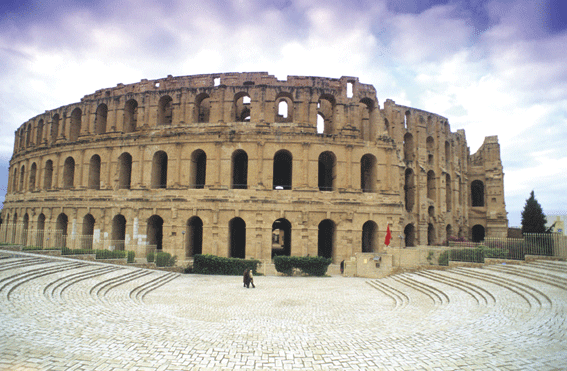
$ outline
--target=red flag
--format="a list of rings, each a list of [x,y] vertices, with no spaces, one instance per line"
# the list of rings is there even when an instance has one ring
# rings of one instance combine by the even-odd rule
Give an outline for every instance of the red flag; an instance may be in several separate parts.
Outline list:
[[[392,237],[389,225],[388,223],[387,230],[387,231],[385,239],[385,245],[388,247]]]

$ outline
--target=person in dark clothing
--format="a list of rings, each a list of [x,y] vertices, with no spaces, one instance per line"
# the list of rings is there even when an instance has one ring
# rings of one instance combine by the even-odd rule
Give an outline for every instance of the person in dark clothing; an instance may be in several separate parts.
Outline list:
[[[248,268],[244,270],[243,279],[244,287],[249,288],[250,286],[251,283],[254,289],[255,287],[253,280],[253,276],[251,270]]]

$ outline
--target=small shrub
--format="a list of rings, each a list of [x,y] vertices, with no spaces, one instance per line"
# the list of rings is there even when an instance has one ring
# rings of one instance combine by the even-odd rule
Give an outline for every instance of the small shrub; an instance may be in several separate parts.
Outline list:
[[[94,252],[96,255],[96,259],[114,259],[125,258],[127,252],[123,250],[113,250],[115,251],[107,250],[94,250]]]
[[[42,250],[42,247],[36,246],[26,246],[22,248],[22,251],[35,251]]]
[[[236,258],[232,258],[220,257],[212,255],[204,255],[198,254],[195,255],[192,269],[192,273],[201,274],[232,275],[242,275],[245,269],[250,269],[254,275],[258,275],[257,268],[260,263],[260,260],[248,260]]]
[[[164,252],[158,252],[156,255],[155,259],[155,263],[157,267],[163,267],[174,266],[177,260],[177,256],[171,256],[171,254]]]
[[[127,251],[127,262],[130,263],[134,263],[135,261],[135,252],[133,251]]]
[[[149,252],[147,255],[147,261],[148,263],[152,263],[154,262],[155,254],[154,252]]]
[[[449,258],[449,251],[445,250],[440,255],[438,259],[438,264],[444,266],[448,266]]]
[[[290,276],[293,272],[293,268],[299,269],[305,274],[313,276],[324,276],[331,262],[331,259],[318,256],[316,257],[301,257],[279,256],[274,256],[274,264],[277,271]]]

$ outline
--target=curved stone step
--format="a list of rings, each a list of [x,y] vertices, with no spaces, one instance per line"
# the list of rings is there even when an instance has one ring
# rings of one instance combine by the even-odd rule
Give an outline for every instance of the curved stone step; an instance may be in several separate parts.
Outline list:
[[[439,283],[448,285],[464,292],[470,296],[476,301],[478,305],[489,305],[489,303],[494,304],[495,300],[494,296],[488,291],[477,285],[447,276],[438,272],[428,270],[428,271],[415,272],[416,274]]]
[[[43,292],[44,296],[50,298],[55,299],[55,294],[57,290],[61,287],[59,294],[59,298],[61,298],[64,291],[72,285],[87,279],[99,276],[111,272],[122,269],[121,267],[109,266],[96,266],[95,268],[87,271],[79,272],[69,275],[60,278],[51,282],[45,286]]]
[[[406,294],[401,291],[396,289],[377,279],[378,280],[367,281],[365,282],[375,289],[381,292],[394,301],[394,309],[402,308],[406,306],[409,302],[409,298]]]
[[[444,305],[450,302],[449,297],[445,293],[438,289],[431,286],[415,280],[411,278],[406,275],[400,276],[392,276],[391,278],[396,281],[405,285],[412,288],[417,291],[420,292],[430,298],[435,306]]]
[[[146,295],[180,276],[180,274],[171,272],[151,281],[149,281],[137,287],[130,291],[129,295],[130,299],[134,300],[135,302],[142,303],[144,298]]]

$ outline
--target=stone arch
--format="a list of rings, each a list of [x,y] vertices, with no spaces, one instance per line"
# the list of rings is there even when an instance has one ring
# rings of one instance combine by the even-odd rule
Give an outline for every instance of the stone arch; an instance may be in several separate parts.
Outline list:
[[[103,134],[107,132],[107,124],[108,108],[106,104],[102,103],[97,108],[95,115],[95,128],[94,132],[98,135]]]
[[[172,125],[173,109],[173,99],[169,95],[165,95],[160,98],[158,102],[157,125]]]
[[[55,114],[52,116],[51,129],[51,143],[55,143],[57,139],[59,132],[59,122],[60,118],[59,114]]]
[[[246,224],[243,219],[239,217],[235,217],[229,221],[229,257],[239,258],[244,259],[246,250]]]
[[[480,180],[474,180],[471,184],[471,190],[472,206],[475,207],[483,207],[485,203],[484,202],[484,183]]]
[[[411,114],[409,110],[407,110],[404,115],[404,121],[403,123],[405,131],[410,129],[410,124]]]
[[[38,217],[36,234],[35,238],[35,242],[36,246],[43,247],[44,247],[44,240],[45,222],[46,218],[44,214],[42,212]]]
[[[47,190],[51,189],[52,185],[53,171],[53,161],[51,160],[47,160],[45,164],[44,171],[44,175],[43,188]]]
[[[289,151],[285,150],[281,150],[275,153],[273,163],[273,189],[281,189],[288,190],[292,189],[292,166],[293,160],[292,155]]]
[[[333,95],[327,94],[323,94],[319,97],[318,104],[318,114],[320,114],[324,121],[323,126],[323,134],[334,134],[336,129],[334,126],[334,119],[335,99]]]
[[[232,156],[231,179],[231,189],[247,189],[248,158],[247,154],[244,150],[240,150],[240,149],[233,152]]]
[[[405,182],[404,186],[405,198],[405,207],[407,212],[411,212],[413,209],[415,201],[415,183],[413,170],[408,168],[405,172]]]
[[[11,189],[12,193],[16,193],[18,190],[18,169],[15,165],[14,167],[13,172],[13,177],[11,180]]]
[[[18,214],[19,213],[15,212],[13,218],[11,238],[11,243],[16,243],[16,234],[18,226]]]
[[[202,254],[203,230],[203,222],[198,216],[194,216],[187,220],[186,227],[186,234],[185,247],[186,257],[191,257],[197,254]]]
[[[378,228],[377,224],[373,221],[369,220],[363,224],[362,231],[362,253],[368,253],[377,252],[379,248],[378,243]]]
[[[68,216],[64,213],[60,213],[56,220],[55,234],[54,239],[55,247],[67,247],[66,240],[67,242],[68,222]]]
[[[435,144],[434,140],[432,136],[428,136],[426,140],[426,144],[428,164],[432,166],[434,164]]]
[[[275,122],[293,122],[293,98],[291,94],[286,92],[281,92],[283,93],[278,94],[275,101]]]
[[[19,188],[18,188],[20,192],[24,192],[25,190],[25,165],[22,165],[20,169],[19,182]]]
[[[371,154],[365,154],[361,159],[360,163],[361,179],[361,186],[362,192],[376,192],[377,174],[377,161],[375,156]]]
[[[138,115],[138,102],[134,99],[130,99],[125,103],[124,112],[124,118],[123,129],[124,133],[130,133],[136,131],[137,127]]]
[[[113,217],[112,223],[111,246],[114,246],[114,250],[124,250],[125,246],[126,224],[126,219],[123,214],[118,214]]]
[[[414,160],[414,143],[412,134],[408,133],[407,132],[404,136],[403,144],[404,152],[404,158],[406,162],[409,162]]]
[[[34,162],[33,162],[30,169],[29,180],[29,186],[28,186],[30,191],[34,191],[36,187],[37,166],[38,165]]]
[[[206,123],[210,121],[211,100],[209,94],[205,93],[202,93],[196,96],[196,103],[197,123]]]
[[[374,126],[373,117],[374,103],[372,99],[368,98],[364,98],[360,100],[360,117],[361,121],[360,126],[361,134],[361,138],[366,141],[371,141],[374,137]]]
[[[320,191],[334,191],[336,184],[336,157],[333,152],[326,151],[319,154],[318,165],[318,186]]]
[[[445,160],[446,166],[450,166],[451,160],[451,149],[450,145],[448,141],[445,141]]]
[[[251,106],[250,97],[247,92],[238,92],[234,97],[233,108],[235,116],[234,117],[236,122],[246,122],[250,121],[251,113]]]
[[[160,188],[164,189],[167,188],[168,157],[165,151],[159,151],[154,154],[152,164],[152,169],[151,188],[157,189]]]
[[[485,230],[484,226],[478,224],[473,226],[471,231],[472,237],[472,241],[475,242],[480,242],[484,241],[485,235]]]
[[[447,224],[446,229],[446,239],[448,242],[449,238],[453,236],[453,230],[451,224]]]
[[[384,121],[384,130],[386,131],[387,135],[390,135],[391,137],[390,128],[390,124],[388,120],[388,119],[385,118]]]
[[[36,129],[36,145],[38,146],[42,144],[43,140],[44,121],[43,119],[40,119],[38,122]]]
[[[89,162],[89,173],[88,188],[91,189],[96,189],[96,190],[100,189],[100,180],[101,164],[101,160],[100,156],[95,154],[91,158]]]
[[[203,150],[199,149],[193,152],[191,156],[190,181],[189,179],[190,188],[199,189],[203,189],[206,183],[206,168],[207,158],[206,154]]]
[[[335,254],[335,241],[336,227],[335,222],[329,219],[325,219],[319,223],[318,228],[318,256],[320,256],[333,259]]]
[[[21,243],[23,246],[27,246],[28,245],[28,241],[29,221],[29,215],[26,213],[23,218],[23,223],[21,233]]]
[[[93,245],[94,230],[95,222],[95,218],[89,213],[84,216],[82,225],[81,248],[84,249],[92,249]]]
[[[275,221],[272,225],[272,246],[271,257],[278,256],[291,256],[291,231],[292,227],[290,222],[284,218],[280,218]]]
[[[448,174],[446,174],[446,211],[449,212],[452,210],[452,191],[451,176]]]
[[[158,215],[153,215],[148,219],[147,226],[147,239],[149,245],[155,245],[157,251],[163,251],[163,228],[164,222],[162,218]]]
[[[31,123],[28,123],[26,126],[26,130],[25,134],[26,138],[26,148],[29,148],[30,146],[32,134],[32,130]]]
[[[432,199],[430,200],[435,200],[436,196],[435,175],[434,171],[430,170],[427,174],[427,198]]]
[[[118,161],[118,189],[131,189],[132,162],[132,157],[129,152],[124,152],[119,156]]]
[[[63,189],[70,189],[74,187],[74,183],[75,163],[73,157],[67,157],[67,158],[64,163],[63,176]]]
[[[415,245],[415,230],[414,226],[411,222],[409,225],[408,223],[404,229],[404,236],[406,243],[406,247],[414,247]]]
[[[432,223],[428,223],[428,245],[430,246],[435,244],[435,229],[433,224]]]
[[[73,110],[71,114],[70,125],[70,130],[69,139],[70,141],[74,141],[78,140],[81,130],[82,109],[78,108],[78,107]]]

